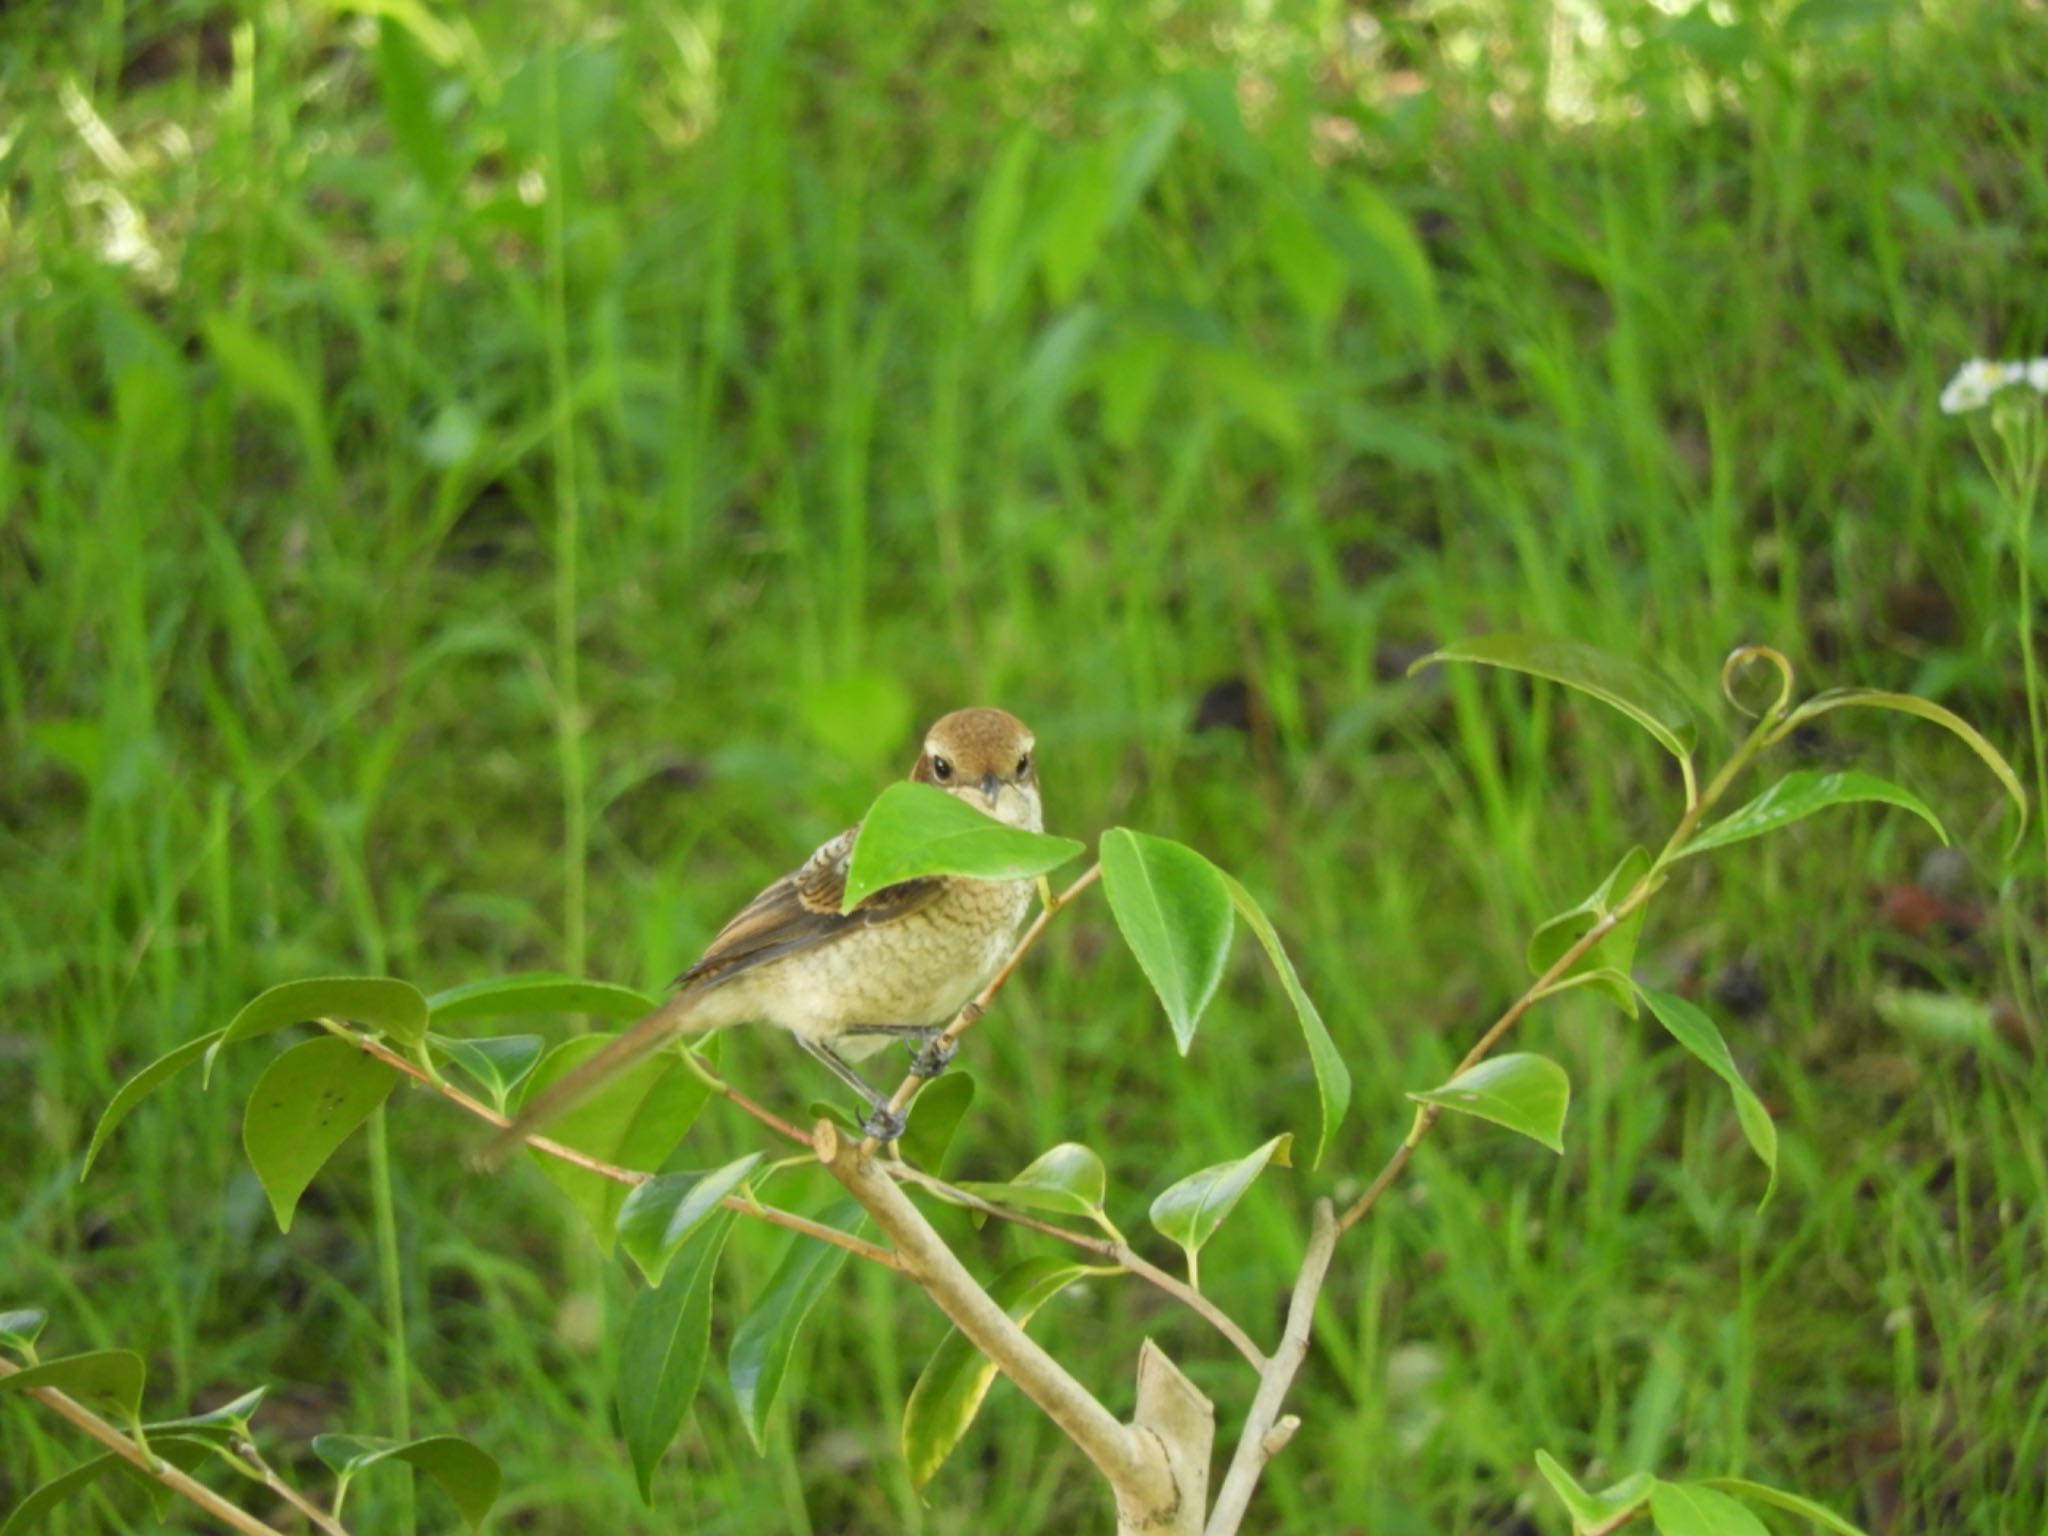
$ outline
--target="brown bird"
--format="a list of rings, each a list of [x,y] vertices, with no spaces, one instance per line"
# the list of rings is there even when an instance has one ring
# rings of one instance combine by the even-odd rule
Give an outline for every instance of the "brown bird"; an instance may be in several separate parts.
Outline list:
[[[699,960],[675,980],[676,995],[579,1066],[534,1094],[493,1148],[518,1141],[673,1039],[742,1023],[766,1023],[786,1030],[870,1105],[866,1133],[886,1141],[902,1134],[902,1119],[851,1064],[900,1039],[917,1045],[911,1071],[934,1076],[947,1064],[934,1042],[959,1009],[990,979],[1007,955],[1033,896],[1034,881],[928,876],[884,888],[843,914],[840,909],[858,823],[819,847],[801,867],[765,888],[722,928]],[[998,708],[972,708],[948,714],[932,725],[910,778],[938,787],[1001,823],[1036,832],[1044,827],[1032,733],[1020,720]]]

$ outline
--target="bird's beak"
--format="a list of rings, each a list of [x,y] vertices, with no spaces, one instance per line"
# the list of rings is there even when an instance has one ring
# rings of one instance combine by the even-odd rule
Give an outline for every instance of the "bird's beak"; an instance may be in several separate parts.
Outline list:
[[[1002,781],[996,773],[988,772],[980,782],[979,787],[987,803],[992,807],[997,804],[1002,786]]]

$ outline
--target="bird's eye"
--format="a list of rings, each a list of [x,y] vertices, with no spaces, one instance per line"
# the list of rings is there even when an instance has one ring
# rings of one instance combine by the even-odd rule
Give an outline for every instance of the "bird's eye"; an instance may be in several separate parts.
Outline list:
[[[1029,773],[1031,766],[1031,757],[1027,752],[1018,759],[1015,772],[1017,778],[1022,778]]]
[[[953,766],[947,758],[935,756],[932,760],[932,770],[936,778],[942,781],[948,779],[952,776]]]

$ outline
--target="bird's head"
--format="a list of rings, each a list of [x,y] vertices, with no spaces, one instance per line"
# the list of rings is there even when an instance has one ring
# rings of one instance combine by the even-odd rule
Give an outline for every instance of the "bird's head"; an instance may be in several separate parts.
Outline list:
[[[983,707],[955,711],[939,719],[927,732],[921,755],[911,775],[913,781],[935,785],[1004,824],[1032,831],[1043,830],[1034,734],[1019,719],[1000,709]]]

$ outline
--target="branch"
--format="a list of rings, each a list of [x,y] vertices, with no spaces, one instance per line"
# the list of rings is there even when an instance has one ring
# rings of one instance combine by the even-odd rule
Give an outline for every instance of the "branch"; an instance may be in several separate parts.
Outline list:
[[[860,1144],[842,1139],[833,1123],[821,1120],[812,1134],[820,1158],[895,1244],[904,1268],[967,1337],[1063,1430],[1110,1484],[1116,1499],[1120,1533],[1186,1531],[1185,1512],[1189,1507],[1160,1433],[1124,1425],[987,1294],[901,1189]]]
[[[1295,1286],[1283,1336],[1264,1372],[1229,1468],[1204,1530],[1204,1536],[1233,1536],[1238,1531],[1252,1495],[1268,1462],[1291,1438],[1300,1421],[1292,1416],[1280,1417],[1280,1409],[1308,1350],[1318,1297],[1328,1271],[1339,1231],[1331,1204],[1327,1199],[1316,1202],[1308,1248]]]
[[[965,1003],[933,1043],[942,1051],[957,1044],[958,1040],[986,1011],[1026,954],[1034,947],[1053,917],[1078,895],[1101,878],[1101,866],[1097,862],[1045,906],[1023,934],[997,972],[975,997]],[[888,1114],[902,1115],[925,1080],[913,1073],[906,1075],[886,1105]],[[872,1137],[862,1141],[862,1155],[871,1156],[879,1143]]]
[[[897,1254],[850,1234],[781,1209],[752,1202],[734,1194],[719,1202],[723,1207],[832,1244],[888,1268],[900,1270],[905,1267]],[[330,1030],[382,1062],[430,1088],[460,1108],[502,1130],[513,1124],[509,1119],[473,1097],[436,1078],[414,1062],[379,1042],[329,1021],[322,1021]],[[609,1180],[635,1187],[652,1176],[644,1172],[626,1169],[535,1133],[523,1139],[531,1148]],[[791,1127],[787,1128],[805,1146],[812,1145],[809,1137]]]
[[[86,1432],[141,1473],[199,1507],[227,1527],[246,1536],[285,1536],[282,1532],[233,1505],[194,1478],[164,1460],[151,1455],[122,1432],[61,1390],[51,1387],[32,1387],[26,1391]],[[20,1368],[0,1358],[0,1379],[17,1373]]]
[[[1150,1263],[1123,1242],[1078,1232],[1000,1205],[937,1178],[897,1159],[881,1164],[892,1177],[924,1187],[950,1202],[1058,1239],[1108,1259],[1166,1292],[1209,1321],[1256,1370],[1263,1371],[1268,1363],[1265,1355],[1234,1320],[1205,1296],[1171,1274]]]

